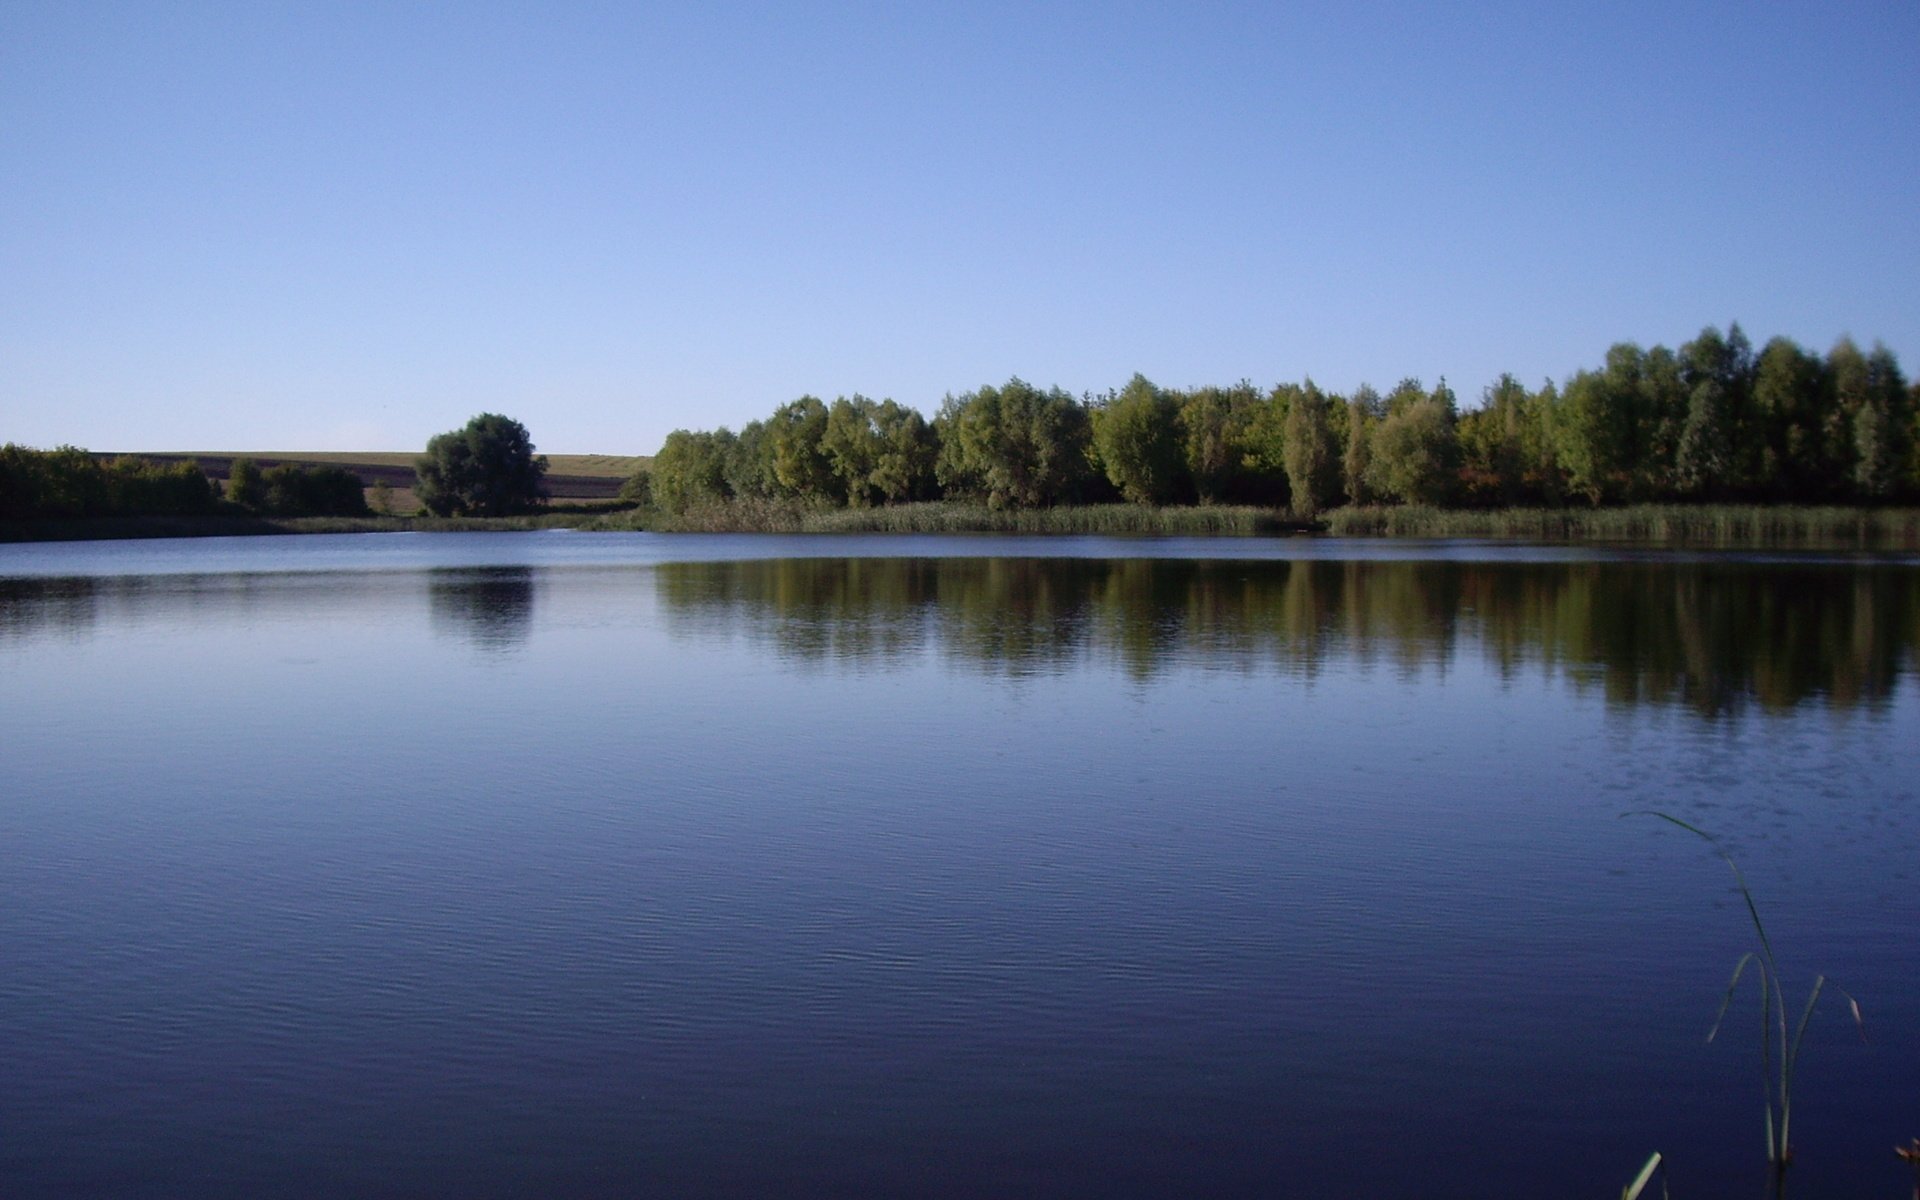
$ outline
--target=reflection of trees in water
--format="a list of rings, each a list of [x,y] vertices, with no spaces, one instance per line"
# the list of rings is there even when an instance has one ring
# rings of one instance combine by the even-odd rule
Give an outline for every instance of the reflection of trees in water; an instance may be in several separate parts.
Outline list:
[[[928,651],[991,672],[1020,676],[1090,659],[1116,661],[1133,677],[1148,678],[1174,665],[1227,670],[1275,669],[1308,677],[1336,661],[1384,665],[1407,674],[1447,669],[1466,638],[1508,677],[1533,668],[1598,685],[1617,704],[1679,703],[1711,716],[1746,707],[1788,708],[1819,696],[1845,708],[1886,699],[1903,667],[1913,666],[1920,613],[1920,573],[1909,568],[1691,563],[1480,564],[1440,562],[957,559],[778,560],[664,565],[657,572],[664,610],[682,634],[745,631],[792,660],[888,663]]]
[[[431,623],[436,632],[461,635],[485,650],[510,650],[524,643],[530,630],[535,597],[534,572],[525,566],[469,569],[441,569],[428,572]]]
[[[0,640],[48,634],[77,636],[91,629],[98,616],[102,587],[101,581],[91,578],[63,578],[0,580]]]

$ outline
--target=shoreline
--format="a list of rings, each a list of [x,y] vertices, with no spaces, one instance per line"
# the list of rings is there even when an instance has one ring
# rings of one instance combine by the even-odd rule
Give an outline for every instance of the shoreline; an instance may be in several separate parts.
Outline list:
[[[1147,507],[1130,505],[1067,506],[1041,509],[991,509],[982,505],[932,502],[870,509],[810,508],[791,505],[719,505],[673,517],[650,510],[542,512],[497,518],[405,516],[283,518],[229,515],[21,519],[0,522],[0,543],[348,533],[526,531],[569,529],[585,532],[892,534],[991,533],[1216,537],[1316,537],[1508,540],[1558,544],[1589,542],[1636,545],[1834,549],[1920,550],[1920,509],[1741,505],[1705,506],[1640,505],[1613,508],[1448,510],[1408,507],[1340,508],[1311,520],[1273,509],[1220,506]]]

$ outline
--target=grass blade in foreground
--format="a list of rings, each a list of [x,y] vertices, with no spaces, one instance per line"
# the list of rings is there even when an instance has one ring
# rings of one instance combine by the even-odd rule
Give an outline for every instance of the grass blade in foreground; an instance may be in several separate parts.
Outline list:
[[[1652,809],[1621,814],[1657,817],[1705,840],[1730,867],[1759,940],[1759,950],[1746,952],[1736,965],[1707,1040],[1714,1040],[1746,967],[1758,966],[1761,995],[1761,1075],[1765,1102],[1764,1123],[1772,1196],[1783,1197],[1786,1170],[1791,1160],[1790,1129],[1793,1079],[1802,1042],[1821,992],[1830,983],[1823,974],[1815,978],[1799,1022],[1790,1036],[1787,1005],[1774,951],[1749,886],[1733,858],[1713,835],[1677,817]],[[1842,990],[1864,1042],[1864,1025],[1857,1000]],[[1774,1065],[1776,1036],[1779,1067],[1776,1079]]]

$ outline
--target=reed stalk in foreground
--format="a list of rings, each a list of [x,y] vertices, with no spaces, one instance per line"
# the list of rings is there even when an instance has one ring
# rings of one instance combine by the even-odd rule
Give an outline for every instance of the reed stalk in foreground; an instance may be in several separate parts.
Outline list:
[[[1655,1152],[1648,1158],[1638,1174],[1622,1191],[1621,1200],[1638,1200],[1655,1174],[1659,1173],[1661,1177],[1661,1194],[1664,1200],[1668,1196],[1662,1156],[1659,1152]]]
[[[1716,1037],[1745,971],[1751,966],[1757,971],[1761,1001],[1761,1076],[1763,1087],[1765,1130],[1771,1196],[1778,1200],[1785,1195],[1785,1175],[1791,1160],[1790,1129],[1794,1075],[1805,1034],[1822,991],[1830,983],[1824,975],[1816,975],[1796,1025],[1789,1029],[1789,1011],[1774,951],[1750,889],[1735,861],[1714,836],[1687,822],[1663,812],[1649,810],[1621,815],[1645,815],[1664,820],[1705,840],[1730,867],[1758,938],[1758,950],[1745,952],[1737,962],[1707,1039],[1710,1043]],[[1836,985],[1834,989],[1847,998],[1850,1012],[1865,1041],[1864,1023],[1857,1000]]]

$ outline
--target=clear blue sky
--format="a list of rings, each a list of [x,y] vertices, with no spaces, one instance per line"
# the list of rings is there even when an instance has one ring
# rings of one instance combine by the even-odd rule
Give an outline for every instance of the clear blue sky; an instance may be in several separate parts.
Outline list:
[[[1534,383],[1598,364],[1612,341],[1679,344],[1710,322],[1825,349],[1841,333],[1887,345],[1920,371],[1920,3],[918,5],[163,3],[9,0],[0,5],[0,441],[110,449],[411,449],[482,410],[517,416],[547,452],[651,453],[673,427],[738,426],[801,394],[888,396],[931,412],[944,396],[1015,376],[1077,392],[1120,385],[1136,370],[1167,386],[1312,379],[1334,390],[1444,375],[1469,403],[1503,370]]]

